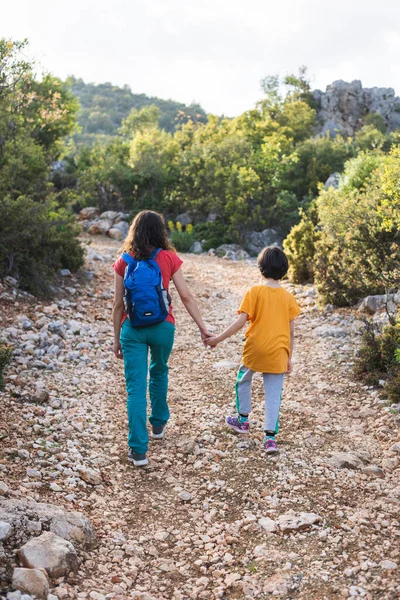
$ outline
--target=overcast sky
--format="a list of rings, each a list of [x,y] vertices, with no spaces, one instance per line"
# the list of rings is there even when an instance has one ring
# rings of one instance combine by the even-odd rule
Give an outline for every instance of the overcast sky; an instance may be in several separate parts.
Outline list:
[[[109,81],[117,85],[129,84],[133,92],[174,99],[187,103],[197,101],[209,112],[234,116],[252,107],[261,96],[260,79],[269,74],[295,73],[300,65],[307,65],[314,87],[323,89],[335,79],[361,79],[364,86],[393,87],[400,96],[400,0],[178,0],[71,0],[64,2],[49,0],[3,0],[0,19],[0,36],[15,39],[30,38],[30,53],[44,69],[64,79],[69,73],[95,83]]]

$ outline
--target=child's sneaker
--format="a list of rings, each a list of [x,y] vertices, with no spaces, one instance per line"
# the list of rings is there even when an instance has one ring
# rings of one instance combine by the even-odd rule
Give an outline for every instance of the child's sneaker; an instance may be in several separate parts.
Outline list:
[[[244,434],[248,434],[249,432],[249,423],[248,419],[242,420],[243,419],[239,416],[228,416],[225,420],[226,424],[232,429],[238,433]]]
[[[128,455],[128,461],[133,463],[136,467],[146,466],[149,462],[147,458],[146,454],[142,454],[136,453],[131,449],[130,448]]]
[[[164,437],[165,433],[166,423],[165,424],[158,426],[156,426],[152,425],[151,436],[154,439],[161,439]]]
[[[279,452],[279,450],[276,442],[274,438],[272,437],[265,437],[263,445],[264,449],[267,454],[274,454]]]

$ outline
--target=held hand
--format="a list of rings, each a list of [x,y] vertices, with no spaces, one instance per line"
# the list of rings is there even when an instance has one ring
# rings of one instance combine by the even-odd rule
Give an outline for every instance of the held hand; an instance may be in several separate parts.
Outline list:
[[[219,342],[218,341],[217,336],[213,335],[215,336],[208,337],[205,341],[207,346],[214,347],[216,347]]]
[[[201,337],[204,347],[207,347],[207,343],[206,340],[211,337],[213,337],[214,334],[210,333],[208,330],[204,329],[205,330],[201,329],[200,330]]]
[[[121,359],[123,358],[121,346],[119,340],[114,340],[113,346],[113,350],[114,354],[117,359]]]

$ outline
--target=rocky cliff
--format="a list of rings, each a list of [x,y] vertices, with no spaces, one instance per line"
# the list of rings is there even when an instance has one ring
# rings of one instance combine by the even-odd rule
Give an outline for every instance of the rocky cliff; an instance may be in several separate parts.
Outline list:
[[[320,90],[315,90],[313,94],[318,106],[317,112],[320,133],[324,134],[329,130],[334,136],[338,133],[351,136],[364,124],[365,117],[370,113],[375,113],[382,116],[389,132],[400,128],[400,97],[396,97],[393,88],[363,88],[360,80],[349,82],[338,80],[327,86],[325,93]]]

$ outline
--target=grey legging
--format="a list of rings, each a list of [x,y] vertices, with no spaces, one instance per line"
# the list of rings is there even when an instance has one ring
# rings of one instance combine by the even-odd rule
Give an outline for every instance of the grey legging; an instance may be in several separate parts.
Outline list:
[[[263,373],[263,378],[265,397],[265,413],[264,430],[278,432],[278,425],[284,374]],[[240,414],[248,414],[252,411],[251,390],[252,379],[255,372],[241,364],[238,374],[236,385],[236,403],[237,409]]]

